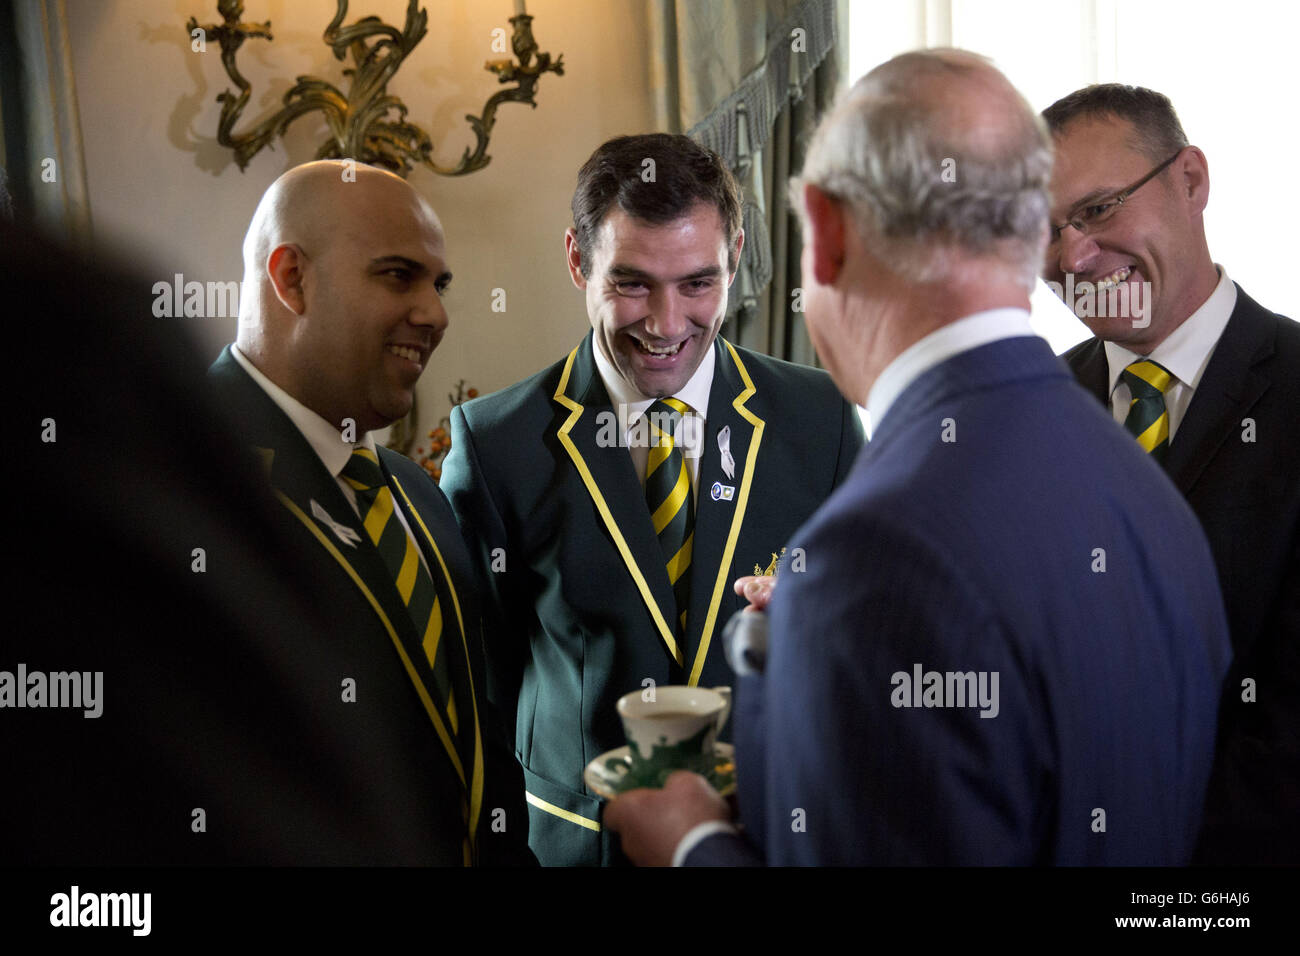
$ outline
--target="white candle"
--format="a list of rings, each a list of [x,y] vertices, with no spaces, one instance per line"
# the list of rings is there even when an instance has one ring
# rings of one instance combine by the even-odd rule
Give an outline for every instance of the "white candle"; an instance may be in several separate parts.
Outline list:
[[[515,16],[526,15],[525,0],[513,0],[513,3]]]

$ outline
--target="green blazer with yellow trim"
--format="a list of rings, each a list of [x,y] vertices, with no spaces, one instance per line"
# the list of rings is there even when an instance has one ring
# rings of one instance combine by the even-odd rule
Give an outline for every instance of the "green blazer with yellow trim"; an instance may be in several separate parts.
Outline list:
[[[471,708],[458,701],[459,719],[475,721],[473,758],[463,761],[448,734],[448,715],[435,693],[416,629],[388,570],[337,483],[293,423],[225,349],[208,374],[218,398],[242,425],[242,437],[259,455],[286,523],[298,538],[325,619],[336,623],[327,633],[302,633],[300,647],[267,651],[301,655],[313,681],[320,681],[319,706],[302,747],[314,755],[317,774],[308,793],[284,792],[285,819],[264,821],[264,825],[292,826],[296,804],[344,825],[334,827],[329,845],[315,846],[298,863],[436,865],[536,863],[526,845],[527,820],[520,773],[485,695],[479,579],[446,499],[419,466],[388,449],[379,448],[382,471],[429,567],[440,569],[450,583],[451,606],[443,619],[457,621],[458,665],[469,669],[472,681]],[[356,532],[350,544],[330,523]],[[347,679],[354,681],[351,701],[340,691]],[[282,727],[267,726],[264,733],[283,733]],[[317,507],[330,517],[322,522]]]
[[[484,574],[494,619],[487,629],[488,694],[513,733],[516,754],[523,765],[530,817],[530,846],[544,865],[598,865],[622,861],[621,852],[601,827],[601,800],[585,788],[581,773],[588,762],[625,742],[615,705],[618,698],[649,683],[714,686],[732,683],[719,638],[728,617],[745,603],[731,590],[735,578],[771,568],[789,537],[847,475],[863,443],[862,422],[824,372],[780,361],[718,341],[698,483],[687,632],[679,643],[672,628],[674,597],[639,479],[627,449],[610,443],[612,405],[594,363],[590,333],[566,359],[510,388],[459,406],[451,413],[452,447],[441,482]],[[717,437],[727,427],[734,473],[726,475]]]

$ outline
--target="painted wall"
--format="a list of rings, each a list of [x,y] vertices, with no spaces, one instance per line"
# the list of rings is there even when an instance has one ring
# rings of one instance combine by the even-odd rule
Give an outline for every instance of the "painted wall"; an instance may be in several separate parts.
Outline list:
[[[615,135],[652,129],[644,4],[638,0],[527,0],[540,49],[564,56],[565,76],[543,76],[535,110],[516,103],[500,108],[486,170],[450,179],[418,168],[409,180],[437,209],[448,237],[449,266],[456,277],[446,300],[452,325],[419,385],[420,421],[425,431],[447,412],[449,388],[461,377],[484,393],[515,382],[567,353],[589,326],[582,297],[564,270],[562,238],[577,170],[598,144]],[[283,170],[312,158],[325,126],[311,117],[298,121],[273,151],[263,150],[241,174],[230,151],[217,145],[218,92],[231,87],[214,42],[202,53],[193,52],[184,25],[191,15],[204,25],[219,21],[214,0],[67,0],[95,235],[127,251],[145,275],[170,283],[176,273],[203,283],[241,278],[240,242],[261,193]],[[493,27],[509,28],[512,0],[421,0],[429,13],[429,32],[388,88],[409,106],[409,119],[431,132],[437,161],[450,166],[475,139],[463,119],[499,87],[482,63],[505,56],[491,49]],[[236,132],[274,111],[299,74],[313,74],[343,86],[342,68],[320,38],[336,7],[332,0],[246,0],[245,22],[271,21],[274,41],[248,40],[240,50],[239,68],[252,84],[252,97]],[[196,333],[209,357],[234,338],[235,318],[159,319]],[[354,1],[345,23],[373,14],[398,27],[404,23],[405,0]],[[506,311],[492,312],[493,289],[505,289]]]

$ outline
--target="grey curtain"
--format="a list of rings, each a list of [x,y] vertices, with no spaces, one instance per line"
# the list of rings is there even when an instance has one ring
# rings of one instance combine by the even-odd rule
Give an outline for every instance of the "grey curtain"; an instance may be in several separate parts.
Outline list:
[[[49,234],[73,242],[90,240],[91,221],[66,9],[63,0],[14,0],[0,16],[0,183],[6,186],[19,217],[36,221]]]
[[[797,222],[788,208],[787,179],[801,167],[805,145],[818,116],[831,102],[842,76],[834,53],[845,9],[839,0],[655,0],[650,5],[650,34],[653,52],[651,86],[659,129],[684,133],[719,153],[736,173],[745,192],[744,227],[747,239],[728,307],[726,334],[736,343],[782,358],[814,365],[815,357],[793,294],[799,285],[800,246]]]

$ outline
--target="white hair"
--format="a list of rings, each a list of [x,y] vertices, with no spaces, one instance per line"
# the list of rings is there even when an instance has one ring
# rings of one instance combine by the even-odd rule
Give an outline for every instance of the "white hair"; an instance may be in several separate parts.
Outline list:
[[[960,51],[920,51],[901,55],[873,70],[846,92],[819,125],[810,144],[802,175],[791,180],[791,197],[802,217],[802,186],[809,183],[847,204],[872,251],[902,275],[919,282],[936,281],[965,258],[996,259],[1031,289],[1040,270],[1046,245],[1053,146],[1044,123],[1018,92],[982,58]],[[980,85],[953,96],[951,80]],[[970,96],[989,92],[972,111]]]

